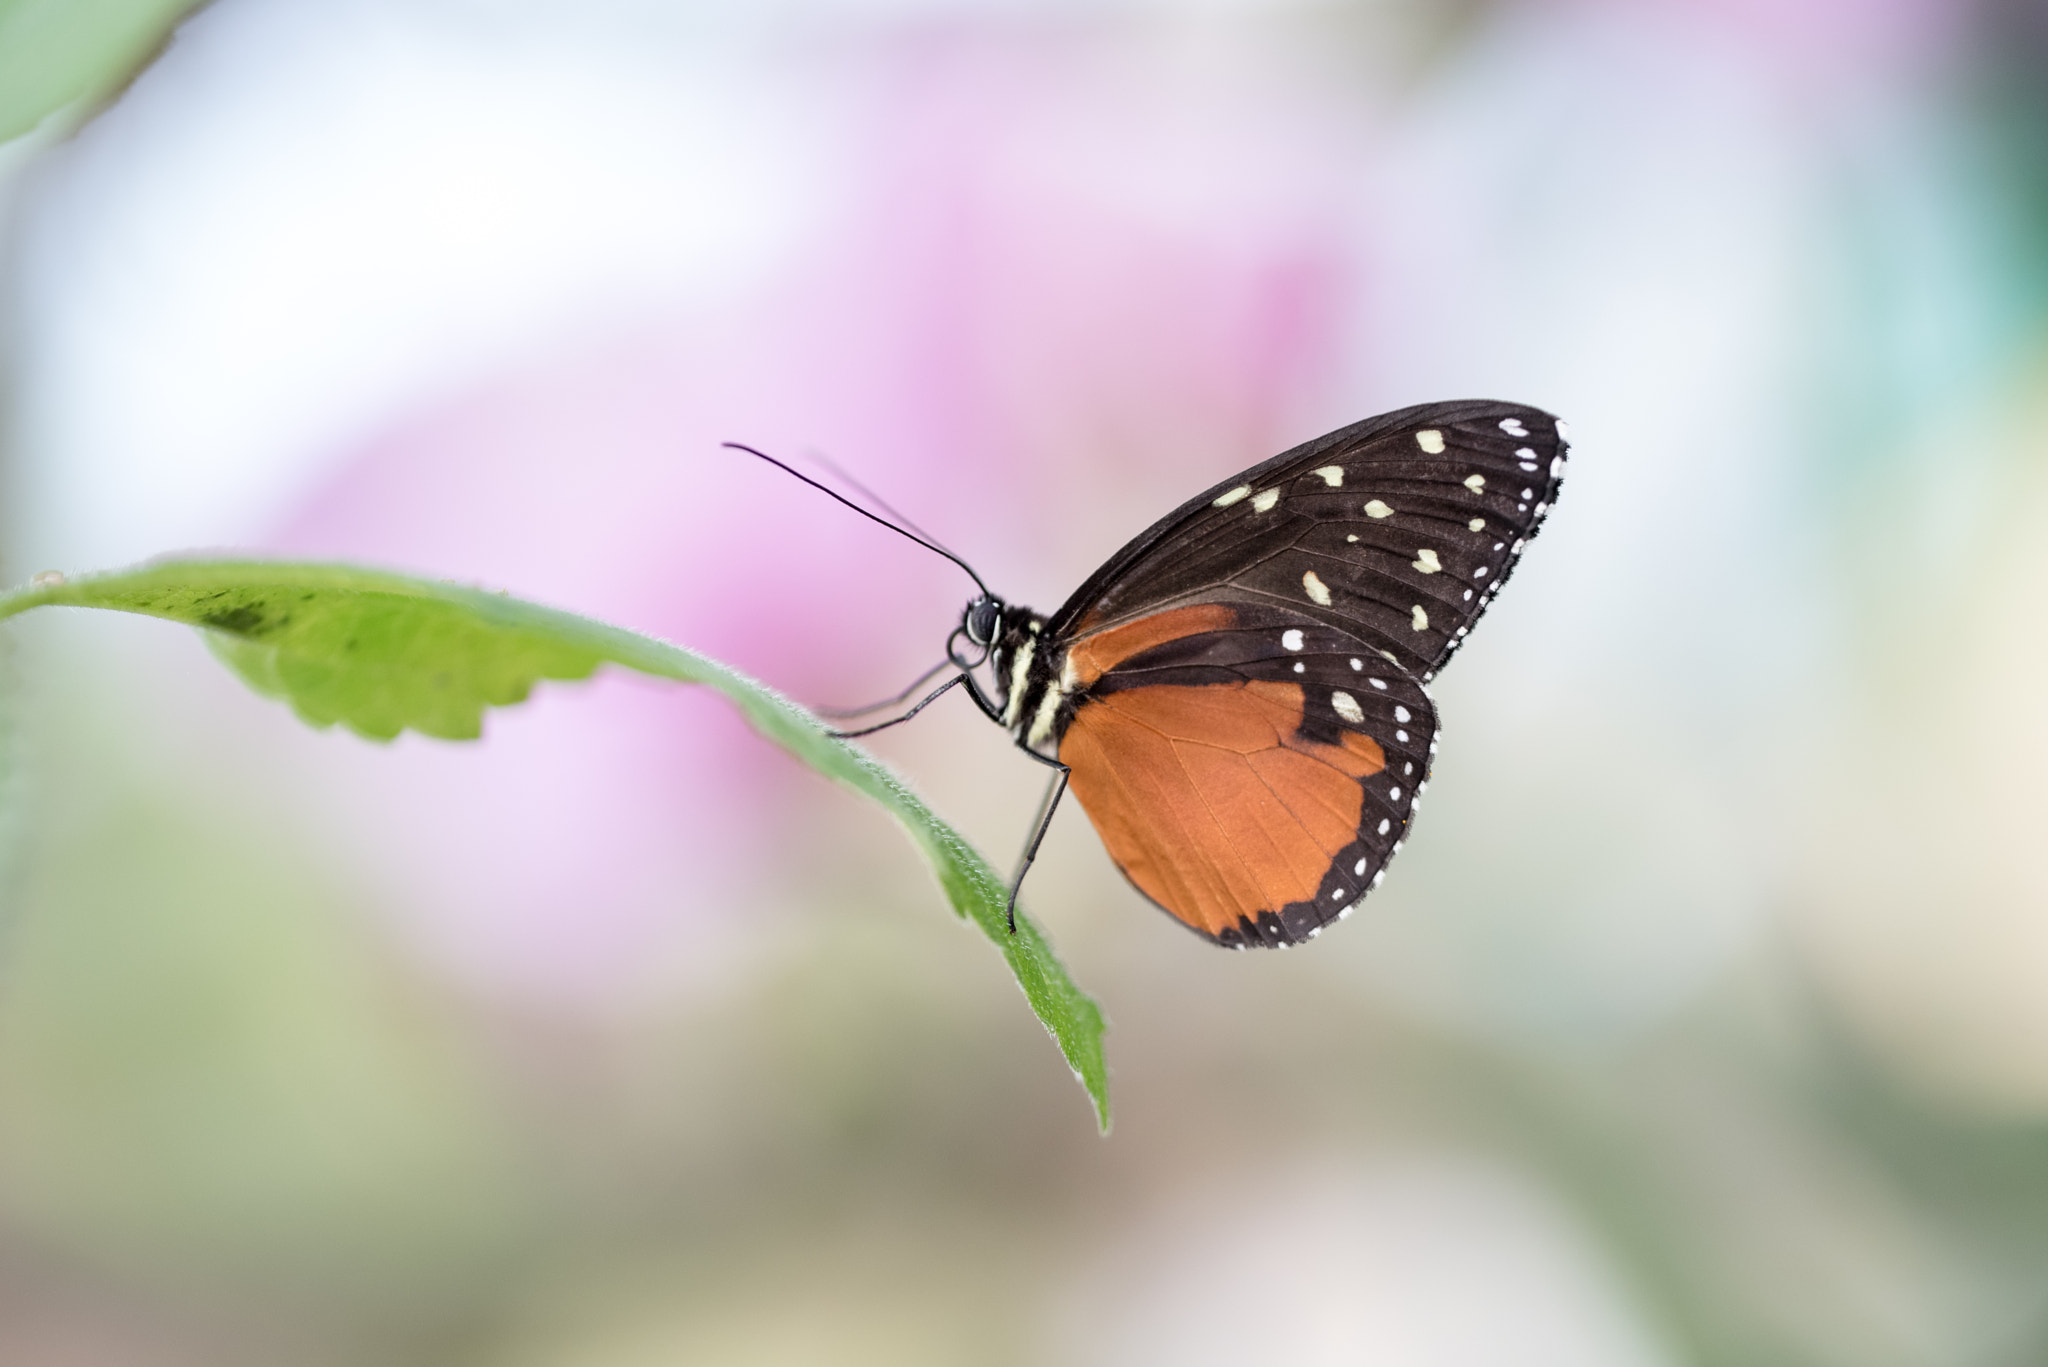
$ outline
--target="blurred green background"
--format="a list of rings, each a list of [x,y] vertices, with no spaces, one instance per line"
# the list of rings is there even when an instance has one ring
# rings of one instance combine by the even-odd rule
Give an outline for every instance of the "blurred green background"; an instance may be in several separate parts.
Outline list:
[[[0,923],[0,1362],[41,1364],[1290,1363],[2000,1367],[2048,1360],[2048,432],[2048,9],[2027,0],[1529,0],[1525,3],[443,0],[218,0],[166,36],[166,6],[0,6],[5,415],[0,544],[7,582],[202,547],[350,558],[504,587],[702,647],[814,703],[882,696],[935,658],[969,588],[949,567],[718,451],[719,439],[829,453],[972,559],[999,592],[1049,610],[1119,543],[1192,491],[1323,429],[1408,402],[1491,394],[1560,411],[1579,439],[1568,493],[1521,576],[1437,690],[1447,732],[1428,809],[1389,883],[1337,932],[1291,955],[1220,955],[1144,904],[1066,812],[1028,894],[1074,973],[1107,1007],[1117,1127],[1107,1141],[1014,988],[884,816],[769,751],[711,698],[619,678],[545,689],[469,746],[315,733],[233,683],[180,628],[41,612],[7,629]],[[939,708],[875,746],[1001,864],[1023,837],[1039,775],[967,707]]]

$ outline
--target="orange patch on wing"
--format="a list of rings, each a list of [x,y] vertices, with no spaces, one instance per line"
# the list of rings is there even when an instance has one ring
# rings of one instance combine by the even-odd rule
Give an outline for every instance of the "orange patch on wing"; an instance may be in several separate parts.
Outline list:
[[[1227,605],[1203,603],[1155,614],[1083,638],[1069,649],[1068,660],[1081,686],[1090,685],[1122,661],[1152,647],[1187,636],[1231,628],[1236,622],[1236,612]]]
[[[1303,718],[1303,690],[1296,684],[1256,681],[1234,684],[1140,687],[1089,699],[1075,714],[1062,740],[1058,757],[1072,768],[1070,784],[1116,863],[1142,892],[1174,915],[1212,937],[1257,914],[1316,897],[1335,857],[1357,837],[1364,796],[1359,780],[1384,768],[1384,753],[1371,738],[1347,732],[1339,745],[1311,741],[1296,734]]]
[[[1379,772],[1385,767],[1384,751],[1377,741],[1362,733],[1346,730],[1338,747],[1290,738],[1285,742],[1292,748],[1313,752],[1327,763],[1335,764],[1353,777],[1363,779]],[[1296,684],[1254,680],[1243,685],[1246,689],[1266,700],[1274,707],[1291,709],[1298,727],[1302,713],[1302,687]]]

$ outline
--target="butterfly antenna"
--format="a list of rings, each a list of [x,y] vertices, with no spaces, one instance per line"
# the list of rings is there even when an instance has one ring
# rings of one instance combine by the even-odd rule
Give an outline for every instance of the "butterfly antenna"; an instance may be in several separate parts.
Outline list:
[[[916,534],[935,546],[942,546],[939,540],[894,507],[850,472],[822,453],[806,449],[806,456],[862,495],[879,510],[895,519],[898,524]]]
[[[818,707],[813,710],[820,716],[832,720],[843,720],[857,717],[902,703],[937,674],[952,665],[952,660],[943,660],[922,674],[897,694],[873,704],[854,708],[834,708]]]
[[[962,558],[934,542],[858,505],[824,484],[805,475],[787,464],[745,444],[724,441],[723,446],[753,455],[826,494],[850,509],[948,559],[964,570],[974,581],[984,597],[994,597],[975,571]]]

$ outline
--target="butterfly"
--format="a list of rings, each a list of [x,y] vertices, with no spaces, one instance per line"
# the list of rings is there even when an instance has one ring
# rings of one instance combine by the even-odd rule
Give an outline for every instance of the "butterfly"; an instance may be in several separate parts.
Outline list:
[[[1063,794],[1070,787],[1115,863],[1140,893],[1198,934],[1229,948],[1284,947],[1314,938],[1377,887],[1405,839],[1437,749],[1438,715],[1427,689],[1511,574],[1560,492],[1569,444],[1565,424],[1539,409],[1499,401],[1462,401],[1416,406],[1355,423],[1286,451],[1195,496],[1123,546],[1049,616],[992,595],[966,562],[922,535],[911,536],[966,568],[980,588],[949,639],[946,664],[959,672],[900,717],[839,735],[862,735],[903,721],[959,684],[1026,754],[1056,772],[1011,890],[1011,905]]]

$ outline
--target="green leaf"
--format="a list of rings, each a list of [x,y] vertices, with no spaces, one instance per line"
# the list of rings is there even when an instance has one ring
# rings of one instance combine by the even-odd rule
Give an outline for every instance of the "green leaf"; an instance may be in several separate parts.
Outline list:
[[[1039,929],[1020,911],[1014,936],[1006,926],[1006,886],[969,844],[931,812],[899,778],[859,748],[828,736],[823,722],[773,690],[701,655],[641,634],[489,591],[346,566],[279,562],[163,561],[127,571],[36,585],[0,596],[0,620],[38,606],[90,607],[146,614],[203,628],[215,652],[257,691],[286,701],[313,726],[342,725],[373,739],[390,739],[406,728],[451,740],[477,737],[484,708],[520,702],[543,679],[582,679],[605,663],[720,690],[758,732],[819,772],[878,801],[896,817],[929,860],[946,895],[1002,952],[1028,1000],[1088,1092],[1105,1133],[1109,1123],[1102,1011],[1069,978]]]
[[[0,143],[22,135],[59,110],[78,104],[97,104],[112,97],[145,66],[166,41],[175,24],[197,6],[198,0],[0,0]]]

